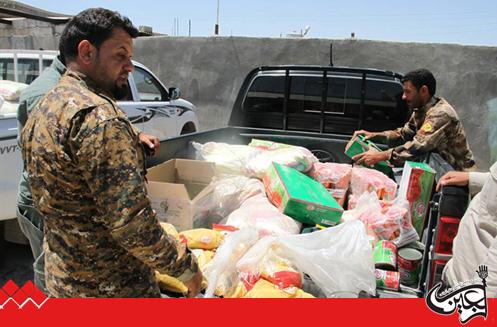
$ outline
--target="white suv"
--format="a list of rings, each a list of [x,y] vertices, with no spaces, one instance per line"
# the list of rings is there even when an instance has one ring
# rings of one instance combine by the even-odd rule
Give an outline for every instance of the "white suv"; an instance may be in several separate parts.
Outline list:
[[[150,70],[140,63],[133,61],[135,69],[128,79],[129,91],[128,98],[118,101],[119,106],[124,110],[132,123],[145,133],[156,136],[162,139],[193,132],[198,131],[198,121],[196,113],[196,107],[191,103],[181,98],[180,89],[172,87],[168,89],[163,84]],[[22,168],[22,162],[19,148],[17,144],[17,124],[15,111],[4,112],[0,111],[0,220],[15,218],[15,214],[17,191]],[[54,51],[5,50],[0,50],[0,80],[9,80],[29,84],[45,69],[49,66],[58,53]]]

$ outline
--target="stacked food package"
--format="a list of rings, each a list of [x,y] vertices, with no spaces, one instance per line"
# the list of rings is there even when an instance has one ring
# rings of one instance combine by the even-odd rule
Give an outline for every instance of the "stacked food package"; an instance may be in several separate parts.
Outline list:
[[[191,219],[196,222],[193,229],[177,232],[172,225],[162,223],[164,230],[178,242],[186,245],[195,255],[204,276],[205,297],[245,297],[250,298],[271,297],[292,298],[358,296],[362,290],[374,296],[376,287],[391,290],[398,290],[401,281],[407,279],[405,271],[400,273],[402,257],[397,260],[397,249],[408,246],[419,239],[411,221],[412,206],[409,198],[397,197],[397,184],[379,170],[334,163],[321,163],[305,148],[267,141],[254,140],[248,145],[233,145],[213,142],[194,145],[199,158],[215,163],[215,173],[212,179],[192,202]],[[156,273],[162,290],[183,294],[187,292],[186,286],[172,277]],[[311,280],[315,287],[307,287],[303,280]],[[312,233],[299,234],[305,229]]]

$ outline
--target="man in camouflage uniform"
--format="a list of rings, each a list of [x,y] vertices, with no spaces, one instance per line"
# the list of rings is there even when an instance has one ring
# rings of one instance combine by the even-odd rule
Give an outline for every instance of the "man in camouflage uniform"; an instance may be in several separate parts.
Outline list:
[[[131,61],[133,46],[132,39],[139,33],[128,19],[115,12],[103,9],[89,9],[74,17],[68,24],[61,38],[61,52],[68,69],[55,88],[50,91],[33,110],[22,131],[21,139],[23,159],[28,174],[35,207],[44,215],[44,239],[46,286],[51,295],[57,297],[159,297],[160,293],[153,270],[176,277],[188,287],[190,297],[198,293],[202,277],[194,257],[183,244],[178,244],[162,230],[147,198],[145,184],[145,156],[138,134],[124,114],[116,105],[114,96],[121,92],[133,67]]]
[[[366,139],[371,139],[385,142],[394,147],[382,152],[371,150],[353,157],[354,161],[371,166],[380,161],[388,160],[396,166],[401,166],[406,160],[410,160],[430,152],[436,152],[457,170],[469,169],[475,165],[473,155],[469,147],[463,127],[456,112],[445,99],[434,97],[436,89],[436,81],[432,73],[425,69],[420,69],[408,73],[403,80],[404,92],[402,97],[413,112],[411,118],[403,127],[390,131],[379,132],[357,131],[354,135],[365,135]]]

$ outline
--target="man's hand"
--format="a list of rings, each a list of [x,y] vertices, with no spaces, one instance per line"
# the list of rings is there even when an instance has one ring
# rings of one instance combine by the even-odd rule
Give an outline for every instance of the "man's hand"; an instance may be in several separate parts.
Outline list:
[[[469,183],[469,172],[451,171],[442,176],[437,185],[436,190],[438,192],[440,191],[443,186],[448,186],[452,185],[457,186],[467,186]]]
[[[364,135],[364,139],[366,140],[371,139],[377,136],[383,134],[381,133],[375,132],[371,132],[364,130],[360,130],[355,132],[354,131],[353,138],[354,138],[360,135]]]
[[[139,134],[139,138],[142,144],[149,149],[151,154],[153,155],[158,154],[158,151],[160,146],[160,142],[158,137],[146,134],[142,132],[142,133]]]
[[[389,151],[385,151],[379,152],[375,149],[371,149],[366,152],[359,154],[355,155],[352,159],[354,161],[358,164],[363,164],[371,167],[372,166],[381,161],[385,161],[389,159],[390,155]]]
[[[183,283],[185,284],[185,285],[188,289],[187,297],[192,298],[194,297],[200,292],[203,279],[203,277],[202,273],[199,268],[197,273],[188,281]]]

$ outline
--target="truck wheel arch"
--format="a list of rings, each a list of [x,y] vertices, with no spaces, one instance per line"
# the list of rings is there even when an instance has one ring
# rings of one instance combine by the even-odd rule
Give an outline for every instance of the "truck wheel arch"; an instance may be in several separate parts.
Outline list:
[[[197,129],[194,123],[190,121],[191,122],[188,122],[182,127],[180,135],[191,133],[193,133],[197,131]]]

